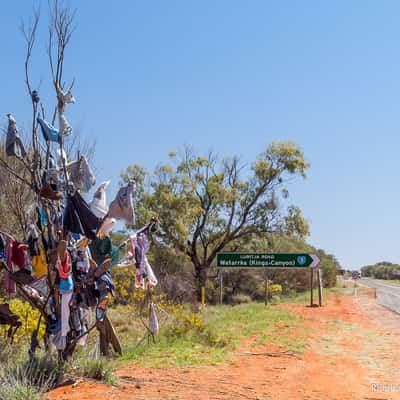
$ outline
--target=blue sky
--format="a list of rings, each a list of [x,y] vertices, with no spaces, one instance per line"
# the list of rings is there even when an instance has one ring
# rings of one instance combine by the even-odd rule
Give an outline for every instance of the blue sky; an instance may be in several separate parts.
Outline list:
[[[166,160],[168,152],[190,143],[200,152],[213,149],[222,155],[240,154],[248,163],[273,140],[293,140],[302,147],[311,166],[306,181],[296,181],[289,187],[292,202],[300,206],[311,225],[310,243],[336,255],[344,267],[353,268],[383,260],[400,262],[400,194],[399,175],[400,40],[400,1],[234,1],[182,1],[75,0],[70,3],[77,8],[77,28],[67,55],[65,79],[76,78],[74,94],[78,102],[68,109],[69,121],[85,140],[97,140],[95,167],[99,181],[111,178],[115,190],[120,172],[131,163],[139,163],[149,169]],[[29,18],[32,3],[26,0],[3,3],[0,15],[0,88],[0,113],[2,125],[6,123],[5,114],[12,111],[21,127],[29,127],[30,106],[23,82],[24,41],[18,29],[22,17]],[[42,78],[41,97],[49,106],[53,104],[45,47],[46,35],[47,0],[42,2],[42,21],[32,64],[32,81],[38,83]]]

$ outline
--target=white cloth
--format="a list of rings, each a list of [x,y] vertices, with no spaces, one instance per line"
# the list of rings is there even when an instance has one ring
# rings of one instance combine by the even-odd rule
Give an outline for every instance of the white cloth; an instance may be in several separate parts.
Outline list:
[[[89,328],[92,326],[93,322],[92,312],[91,312],[90,308],[81,308],[83,318],[81,319],[84,321],[82,321],[85,327]],[[88,334],[87,334],[83,336],[78,340],[78,344],[85,347],[88,336]]]
[[[155,311],[154,304],[155,303],[151,303],[150,306],[149,326],[149,329],[153,335],[157,336],[159,333],[159,324],[157,316]]]
[[[67,136],[71,134],[72,132],[72,128],[69,123],[65,116],[64,111],[59,111],[59,131],[61,135]]]
[[[64,292],[61,292],[61,336],[65,338],[70,330],[69,320],[70,314],[70,308],[69,304],[71,300],[73,292],[74,291],[68,291]]]
[[[90,204],[90,208],[93,213],[99,218],[104,218],[108,212],[108,207],[106,203],[106,191],[110,183],[110,181],[106,181],[101,183],[94,194],[93,200]]]
[[[117,267],[120,268],[128,267],[134,264],[135,264],[135,262],[134,255],[129,251],[119,260],[118,264],[113,268]]]
[[[66,165],[67,172],[69,177],[69,180],[72,181],[75,186],[75,188],[80,190],[83,192],[89,192],[91,188],[95,185],[96,181],[95,175],[90,167],[88,162],[85,156],[81,156],[78,160],[71,162]]]
[[[158,281],[152,269],[151,265],[150,265],[146,256],[147,255],[144,255],[145,261],[145,265],[148,282],[151,286],[156,286],[158,283]]]
[[[73,95],[70,90],[66,93],[62,92],[60,88],[58,88],[58,97],[59,101],[58,105],[59,123],[59,130],[60,134],[66,136],[72,133],[72,128],[69,123],[65,116],[65,112],[66,104],[73,104],[75,103],[75,99]]]

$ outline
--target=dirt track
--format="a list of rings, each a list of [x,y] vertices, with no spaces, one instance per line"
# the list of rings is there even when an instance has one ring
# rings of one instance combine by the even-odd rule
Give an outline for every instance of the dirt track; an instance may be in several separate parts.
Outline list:
[[[123,399],[144,399],[148,400],[163,399],[249,399],[254,400],[259,399],[300,400],[304,399],[343,400],[349,399],[362,400],[400,399],[400,371],[399,367],[400,353],[400,316],[391,312],[376,304],[374,299],[364,293],[357,297],[343,296],[332,296],[327,301],[327,305],[320,309],[312,309],[300,304],[281,305],[278,307],[287,307],[304,318],[304,324],[307,328],[307,350],[300,356],[285,355],[277,357],[259,355],[242,355],[248,350],[259,353],[285,350],[267,345],[254,351],[255,338],[244,343],[231,358],[231,363],[225,366],[182,369],[152,369],[130,365],[118,371],[120,382],[118,386],[112,387],[94,382],[83,382],[71,387],[60,387],[48,395],[50,400]],[[299,334],[304,326],[299,326],[293,335]]]

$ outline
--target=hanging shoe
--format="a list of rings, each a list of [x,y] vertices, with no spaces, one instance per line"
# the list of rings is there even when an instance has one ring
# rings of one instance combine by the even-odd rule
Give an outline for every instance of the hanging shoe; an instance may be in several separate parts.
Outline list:
[[[51,184],[47,183],[42,188],[40,192],[40,196],[54,201],[61,200],[63,196],[61,192],[54,189],[53,188]]]

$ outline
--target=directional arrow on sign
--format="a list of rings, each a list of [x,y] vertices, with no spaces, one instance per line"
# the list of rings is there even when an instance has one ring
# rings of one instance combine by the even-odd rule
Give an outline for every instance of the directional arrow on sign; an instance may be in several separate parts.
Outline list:
[[[312,259],[313,260],[310,266],[311,268],[315,268],[316,267],[320,264],[320,260],[318,256],[314,254],[310,254],[310,256]]]

